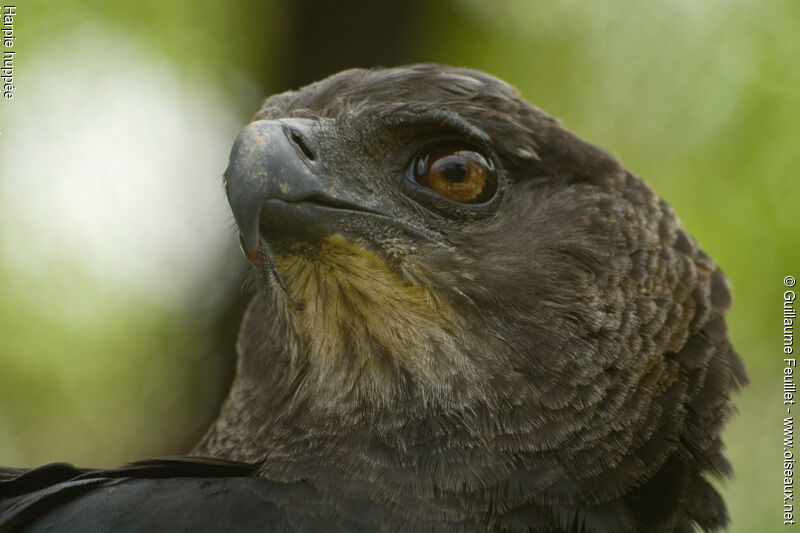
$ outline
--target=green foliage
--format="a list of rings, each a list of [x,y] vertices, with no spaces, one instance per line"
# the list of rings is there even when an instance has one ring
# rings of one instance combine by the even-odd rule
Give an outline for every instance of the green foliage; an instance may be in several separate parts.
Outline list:
[[[177,453],[188,448],[205,430],[210,414],[217,410],[221,384],[216,379],[226,361],[209,356],[209,340],[196,317],[186,316],[184,311],[159,307],[152,300],[102,285],[73,269],[65,269],[47,278],[0,270],[0,461],[4,465],[34,465],[61,459],[88,465],[112,465],[147,456]]]

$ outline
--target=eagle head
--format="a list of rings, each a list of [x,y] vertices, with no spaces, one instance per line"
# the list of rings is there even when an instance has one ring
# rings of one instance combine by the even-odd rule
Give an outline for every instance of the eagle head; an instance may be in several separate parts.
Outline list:
[[[719,434],[731,411],[730,393],[747,379],[729,340],[723,316],[731,302],[727,279],[681,225],[668,205],[610,155],[572,134],[501,80],[472,70],[427,64],[386,69],[348,70],[301,89],[271,96],[235,141],[225,176],[226,191],[253,274],[255,296],[241,327],[237,375],[228,402],[197,451],[263,463],[263,474],[272,478],[317,480],[318,485],[367,484],[376,501],[434,500],[437,512],[511,529],[523,508],[540,532],[604,516],[613,531],[644,530],[657,524],[695,523],[710,529],[726,522],[724,505],[703,474],[728,474]]]

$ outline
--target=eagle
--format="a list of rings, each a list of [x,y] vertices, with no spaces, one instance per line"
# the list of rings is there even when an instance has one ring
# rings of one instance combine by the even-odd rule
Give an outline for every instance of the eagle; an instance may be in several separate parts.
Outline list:
[[[720,434],[734,410],[730,395],[748,381],[743,365],[729,339],[724,315],[733,300],[726,276],[685,230],[668,204],[612,156],[568,131],[558,121],[524,100],[511,85],[479,71],[434,64],[347,70],[300,89],[270,96],[235,141],[225,175],[225,188],[245,254],[251,263],[251,300],[243,317],[236,347],[237,367],[229,395],[205,436],[187,456],[142,461],[113,469],[83,469],[64,463],[0,471],[0,530],[14,531],[484,531],[588,533],[715,531],[729,522],[724,501],[709,479],[731,475]]]

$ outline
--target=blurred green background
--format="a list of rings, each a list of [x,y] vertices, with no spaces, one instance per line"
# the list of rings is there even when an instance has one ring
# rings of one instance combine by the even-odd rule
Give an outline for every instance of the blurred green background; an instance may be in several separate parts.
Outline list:
[[[0,102],[0,464],[23,466],[61,459],[95,467],[188,450],[214,417],[232,376],[234,335],[242,303],[239,285],[244,270],[220,182],[233,138],[264,95],[294,87],[346,67],[431,60],[482,69],[515,84],[527,99],[563,121],[568,128],[613,153],[671,203],[691,233],[726,271],[734,286],[735,304],[729,315],[730,333],[748,368],[753,384],[736,398],[740,413],[725,435],[737,479],[723,484],[736,532],[777,531],[781,526],[781,301],[783,276],[800,274],[800,239],[795,214],[800,182],[800,3],[795,0],[692,1],[570,0],[560,2],[468,1],[345,2],[157,1],[122,2],[21,0],[16,3],[15,99]]]

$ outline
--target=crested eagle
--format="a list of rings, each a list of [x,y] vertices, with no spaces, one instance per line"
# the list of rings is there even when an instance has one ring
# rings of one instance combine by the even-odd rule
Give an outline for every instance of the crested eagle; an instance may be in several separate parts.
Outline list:
[[[504,82],[477,70],[427,64],[390,68],[346,70],[309,86],[269,97],[235,141],[225,175],[226,192],[251,269],[252,298],[241,324],[235,380],[217,419],[189,456],[136,462],[116,469],[80,469],[64,463],[0,471],[0,529],[7,531],[401,531],[666,532],[713,531],[727,524],[726,506],[708,478],[732,474],[719,435],[733,410],[730,394],[746,382],[745,370],[728,337],[724,315],[732,300],[727,279],[684,228],[666,202],[607,153],[571,133]]]

